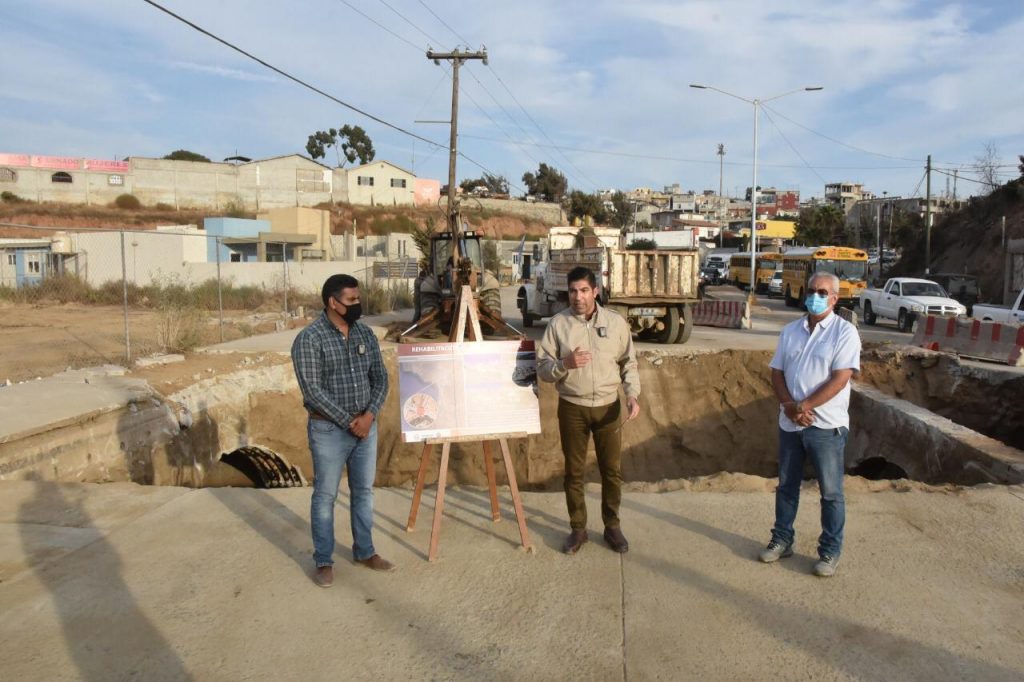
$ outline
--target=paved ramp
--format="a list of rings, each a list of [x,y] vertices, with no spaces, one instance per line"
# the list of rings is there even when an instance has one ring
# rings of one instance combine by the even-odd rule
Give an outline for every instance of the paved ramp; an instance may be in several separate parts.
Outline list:
[[[826,581],[809,575],[818,520],[813,490],[806,488],[795,557],[769,567],[752,560],[767,536],[772,506],[771,493],[626,493],[621,517],[633,549],[622,557],[602,546],[599,521],[591,523],[592,542],[573,558],[556,551],[567,528],[561,494],[525,494],[536,554],[521,551],[507,493],[501,496],[505,521],[491,523],[485,490],[457,487],[449,492],[439,562],[425,562],[429,523],[413,534],[404,533],[410,490],[377,490],[376,549],[400,565],[392,574],[376,574],[348,562],[347,499],[337,509],[338,558],[335,587],[325,591],[310,583],[309,490],[185,489],[0,481],[0,653],[6,680],[349,679],[549,680],[764,679],[779,675],[792,679],[1018,680],[1024,673],[1020,566],[1024,564],[1024,537],[1019,531],[1024,489],[987,487],[953,494],[919,491],[850,494],[846,549],[838,576]],[[587,490],[592,514],[597,517],[598,492]]]

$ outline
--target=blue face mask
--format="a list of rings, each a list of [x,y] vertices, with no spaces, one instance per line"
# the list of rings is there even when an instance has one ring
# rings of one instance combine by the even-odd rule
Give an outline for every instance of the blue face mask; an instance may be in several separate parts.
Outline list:
[[[808,312],[814,315],[822,315],[828,308],[828,297],[822,297],[817,294],[810,294],[804,299],[805,306]]]

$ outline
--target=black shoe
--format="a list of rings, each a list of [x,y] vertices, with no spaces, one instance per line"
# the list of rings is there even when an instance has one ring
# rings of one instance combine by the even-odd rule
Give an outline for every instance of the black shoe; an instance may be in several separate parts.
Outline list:
[[[606,527],[603,536],[605,540],[613,551],[620,553],[628,552],[629,544],[627,540],[619,527]]]
[[[562,550],[564,553],[572,555],[576,553],[588,540],[588,534],[586,529],[573,529],[563,545]]]

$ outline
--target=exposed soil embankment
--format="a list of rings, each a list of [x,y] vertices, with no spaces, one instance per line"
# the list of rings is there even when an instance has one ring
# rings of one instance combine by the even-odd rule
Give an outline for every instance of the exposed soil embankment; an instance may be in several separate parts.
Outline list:
[[[865,350],[862,356],[862,369],[860,380],[892,396],[906,400],[957,423],[1018,449],[1024,450],[1024,375],[1000,369],[997,365],[987,368],[963,364],[953,355],[905,347],[892,348],[880,347]]]
[[[248,479],[224,457],[254,449],[271,454],[274,466],[296,467],[308,482],[314,478],[307,440],[307,416],[287,354],[255,355],[192,356],[182,364],[136,371],[135,378],[156,391],[122,406],[111,406],[102,424],[59,426],[25,439],[0,444],[0,462],[12,476],[43,475],[54,480],[131,480],[143,484],[206,486],[276,484],[268,478]],[[1020,375],[964,367],[944,355],[904,348],[865,351],[862,373],[851,403],[851,432],[845,455],[848,471],[894,470],[892,475],[932,484],[1024,481],[1024,452],[962,425],[967,424],[1017,444],[1022,415]],[[640,352],[638,359],[642,387],[640,418],[622,426],[624,481],[651,488],[763,489],[777,473],[777,403],[770,388],[769,351],[726,351],[716,353]],[[510,442],[517,480],[526,489],[560,489],[564,475],[557,420],[558,395],[551,384],[541,384],[539,394],[542,433]],[[378,420],[378,486],[410,486],[415,479],[424,445],[403,443],[398,428],[397,358],[393,344],[384,344],[384,358],[393,385]],[[451,444],[448,481],[454,484],[487,485],[484,458],[479,441]],[[437,480],[440,456],[436,445],[427,473],[428,484]],[[599,481],[594,454],[589,457],[588,481]]]

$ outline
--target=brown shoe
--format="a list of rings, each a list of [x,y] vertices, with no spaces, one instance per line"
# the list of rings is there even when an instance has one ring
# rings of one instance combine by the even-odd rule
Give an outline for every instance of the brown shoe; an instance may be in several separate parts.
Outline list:
[[[627,540],[619,527],[606,527],[603,536],[610,548],[614,551],[620,553],[628,553],[629,545]]]
[[[392,563],[384,559],[379,554],[375,554],[368,559],[358,560],[355,562],[373,570],[387,572],[395,570],[396,566]]]
[[[314,583],[319,586],[325,588],[331,587],[333,584],[333,567],[328,565],[328,566],[317,567],[313,576]]]
[[[586,529],[573,529],[563,545],[562,550],[564,553],[572,555],[579,551],[579,550],[588,540],[588,534]]]

